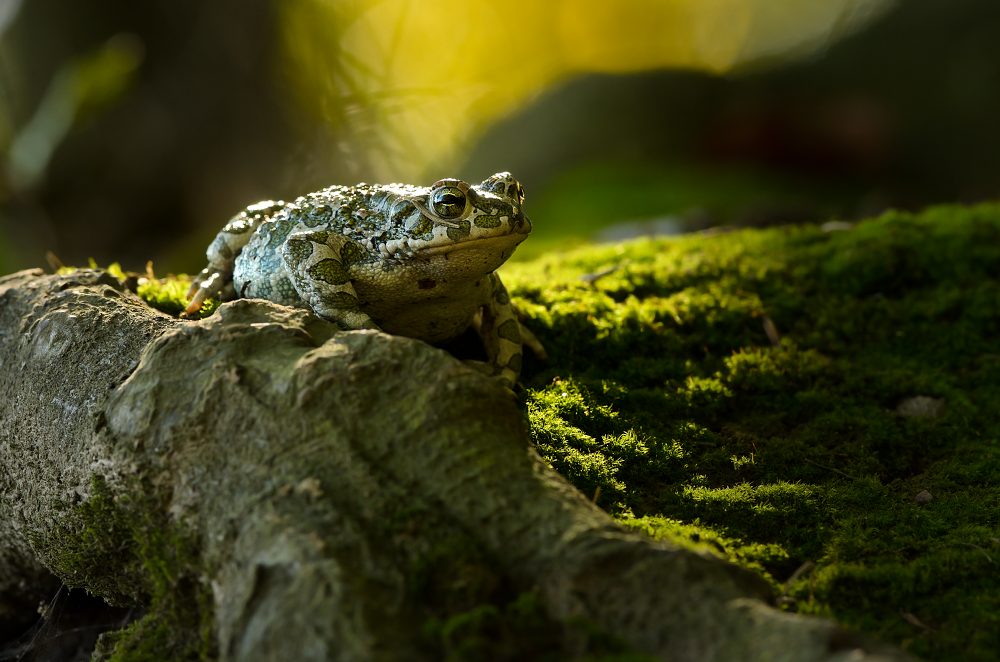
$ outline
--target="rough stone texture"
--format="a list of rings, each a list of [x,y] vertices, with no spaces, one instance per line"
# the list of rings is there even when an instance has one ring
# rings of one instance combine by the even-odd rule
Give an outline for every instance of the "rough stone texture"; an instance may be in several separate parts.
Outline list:
[[[73,278],[44,277],[40,270],[29,270],[0,278],[0,521],[0,617],[5,616],[5,605],[33,616],[39,600],[48,599],[57,584],[30,542],[37,536],[56,535],[69,505],[84,499],[100,446],[94,428],[111,388],[121,382],[138,363],[139,356],[152,337],[173,325],[171,319],[150,309],[135,298],[121,293],[119,283],[104,273],[93,271],[81,272]]]
[[[122,603],[148,601],[162,585],[183,595],[209,594],[212,608],[190,604],[208,626],[212,652],[222,659],[420,659],[427,615],[448,610],[437,603],[466,583],[509,583],[518,591],[538,591],[549,617],[561,623],[581,618],[643,652],[671,660],[806,660],[903,659],[893,651],[865,654],[862,644],[826,621],[783,614],[765,606],[766,588],[753,576],[730,565],[626,532],[542,463],[528,444],[522,413],[495,383],[446,354],[417,341],[366,331],[342,333],[307,313],[256,301],[236,300],[201,322],[181,322],[151,310],[101,272],[86,271],[65,277],[26,272],[0,279],[0,604],[35,595],[50,568],[65,581]],[[96,485],[106,485],[117,514],[95,538]],[[186,544],[163,544],[164,531]]]

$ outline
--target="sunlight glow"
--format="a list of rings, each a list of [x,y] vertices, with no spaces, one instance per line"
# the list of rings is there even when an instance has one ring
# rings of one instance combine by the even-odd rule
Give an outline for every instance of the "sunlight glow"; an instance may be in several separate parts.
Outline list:
[[[309,114],[318,114],[338,140],[337,158],[358,176],[409,180],[455,165],[457,155],[492,122],[523,105],[557,82],[587,72],[621,73],[672,67],[721,72],[766,58],[811,53],[884,12],[893,0],[617,0],[512,0],[498,2],[443,0],[291,0],[282,4],[286,72],[292,79],[299,105]]]

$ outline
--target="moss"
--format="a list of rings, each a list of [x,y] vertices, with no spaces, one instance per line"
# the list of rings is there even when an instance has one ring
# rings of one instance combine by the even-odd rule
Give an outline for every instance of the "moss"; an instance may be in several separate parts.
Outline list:
[[[485,662],[524,659],[557,661],[568,659],[637,662],[647,659],[633,654],[624,643],[591,624],[579,619],[563,623],[551,618],[546,611],[544,602],[534,590],[520,591],[510,579],[497,569],[502,565],[483,548],[469,542],[468,534],[435,535],[422,544],[418,542],[407,547],[407,584],[410,602],[418,606],[423,623],[420,654],[427,659],[461,661],[475,659]],[[400,515],[399,522],[411,522],[408,527],[425,526],[440,515],[417,508]]]
[[[174,525],[150,514],[165,511],[144,495],[153,493],[138,485],[115,496],[102,478],[94,476],[89,496],[79,504],[65,506],[66,514],[55,531],[36,532],[30,540],[50,567],[69,586],[83,586],[114,604],[142,606],[143,616],[123,629],[102,635],[93,659],[119,662],[168,659],[207,659],[211,657],[213,644],[210,630],[212,609],[209,591],[185,573],[198,566],[195,557],[197,546],[191,536]]]
[[[644,662],[653,659],[633,652],[619,640],[582,621],[559,623],[548,617],[542,600],[534,591],[518,594],[510,601],[486,603],[452,615],[445,619],[431,619],[424,628],[424,636],[432,645],[434,659],[454,661],[477,660],[491,661],[528,659],[557,661],[571,659],[599,662]]]
[[[759,571],[777,588],[787,609],[828,615],[931,659],[993,660],[1000,643],[1000,363],[996,347],[1000,321],[1000,204],[968,208],[942,207],[916,215],[892,213],[834,233],[809,226],[690,236],[593,247],[506,267],[503,276],[530,328],[539,336],[552,357],[546,365],[525,361],[526,405],[538,451],[584,492],[625,523],[659,537],[705,548]],[[941,414],[920,418],[897,414],[898,405],[917,395],[943,402]]]
[[[31,545],[45,558],[47,565],[71,587],[87,586],[90,592],[102,596],[111,604],[120,605],[132,604],[141,599],[144,593],[141,578],[141,570],[135,563],[124,566],[116,561],[121,558],[133,558],[133,544],[128,527],[103,480],[95,479],[91,482],[91,496],[78,505],[60,504],[59,509],[67,511],[66,516],[57,521],[54,529],[29,532],[27,537]],[[116,566],[118,571],[109,575],[107,568]],[[59,540],[58,544],[51,544],[50,540]]]
[[[137,283],[136,294],[151,306],[163,312],[177,316],[183,312],[187,304],[187,291],[191,283],[190,277],[183,275],[179,276],[169,276],[165,278],[140,278]],[[198,313],[197,318],[203,318],[209,316],[215,311],[219,303],[217,299],[209,299],[202,306]]]
[[[203,597],[197,599],[195,605],[178,602],[191,596],[190,591],[177,591],[175,596],[154,603],[148,612],[122,629],[102,634],[91,657],[92,662],[154,662],[167,659],[181,661],[209,660],[214,659],[211,620],[204,615],[206,609],[211,613],[208,601]],[[201,596],[208,596],[208,591],[201,591]]]
[[[147,263],[145,274],[124,271],[119,263],[115,262],[105,268],[108,274],[117,279],[125,288],[134,293],[153,308],[177,317],[185,310],[188,301],[187,293],[192,281],[191,277],[184,274],[167,276],[163,278],[157,278],[153,271],[152,262]],[[207,299],[198,312],[197,318],[201,319],[212,314],[219,305],[218,299]],[[63,274],[75,272],[79,267],[65,266],[58,269],[57,273]],[[94,269],[99,268],[95,260],[90,259],[89,268]]]
[[[765,568],[787,562],[787,551],[779,545],[755,543],[728,537],[717,532],[700,520],[696,520],[690,524],[660,516],[646,516],[641,518],[624,517],[620,518],[623,524],[647,534],[656,539],[669,541],[683,547],[716,556],[758,571],[765,576],[769,576]]]

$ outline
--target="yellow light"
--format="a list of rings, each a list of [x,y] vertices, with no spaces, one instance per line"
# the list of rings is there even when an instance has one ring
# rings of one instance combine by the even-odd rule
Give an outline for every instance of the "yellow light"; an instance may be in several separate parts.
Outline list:
[[[620,73],[671,67],[723,72],[757,58],[817,49],[885,9],[892,0],[529,0],[482,1],[440,0],[289,0],[282,3],[286,67],[303,109],[319,114],[341,141],[341,149],[330,157],[349,162],[357,175],[385,180],[412,180],[453,167],[457,156],[490,123],[523,105],[548,87],[568,77],[588,72]]]

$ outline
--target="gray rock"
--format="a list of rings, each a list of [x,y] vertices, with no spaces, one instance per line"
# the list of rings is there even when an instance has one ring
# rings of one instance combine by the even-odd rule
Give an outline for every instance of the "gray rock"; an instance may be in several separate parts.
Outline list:
[[[724,562],[626,532],[543,463],[530,447],[522,413],[497,383],[426,343],[372,331],[343,332],[303,311],[246,299],[227,304],[207,320],[186,323],[153,311],[101,272],[86,271],[65,277],[23,271],[0,281],[0,596],[24,595],[23,576],[44,579],[47,571],[116,603],[150,605],[144,627],[102,642],[99,653],[156,641],[162,656],[184,649],[224,659],[273,660],[435,659],[423,635],[428,618],[474,607],[494,594],[471,586],[509,586],[516,592],[536,591],[568,657],[588,650],[569,624],[582,620],[647,654],[677,660],[789,660],[904,659],[901,655],[860,641],[827,621],[782,613],[767,607],[768,590],[757,577]]]

